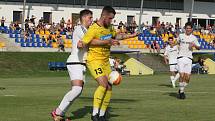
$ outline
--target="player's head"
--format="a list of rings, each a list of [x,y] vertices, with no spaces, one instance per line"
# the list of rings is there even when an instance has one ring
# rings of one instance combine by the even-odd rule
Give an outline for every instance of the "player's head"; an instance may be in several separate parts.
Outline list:
[[[92,17],[93,19],[92,15],[93,15],[92,11],[91,11],[87,9],[80,11],[80,21],[81,23],[86,25],[89,26],[92,24]]]
[[[187,35],[190,35],[191,34],[193,30],[193,26],[191,22],[187,22],[185,25],[185,30]]]
[[[105,6],[102,10],[101,19],[102,17],[104,27],[108,27],[111,23],[113,19],[114,18],[116,13],[114,9],[110,6]]]
[[[168,40],[169,44],[172,45],[174,44],[174,38],[173,37],[169,37]]]

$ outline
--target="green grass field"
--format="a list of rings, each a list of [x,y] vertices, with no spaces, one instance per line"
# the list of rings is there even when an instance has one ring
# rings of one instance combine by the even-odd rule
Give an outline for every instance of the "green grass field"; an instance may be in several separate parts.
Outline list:
[[[109,110],[109,121],[215,121],[215,87],[214,89],[215,81],[215,75],[193,75],[189,87],[186,89],[187,99],[183,100],[176,99],[177,93],[177,89],[170,88],[169,75],[159,74],[152,76],[137,76],[123,77],[123,81],[121,85],[113,88],[113,95]],[[0,78],[0,121],[51,121],[49,113],[56,107],[64,95],[70,88],[68,76],[56,76],[54,73],[67,73],[65,72],[53,72],[53,77],[49,76],[26,78]],[[67,115],[71,116],[74,121],[90,121],[90,117],[92,108],[92,99],[94,91],[96,87],[96,82],[89,76],[87,76],[87,81],[83,93],[78,100],[76,100],[70,109]]]

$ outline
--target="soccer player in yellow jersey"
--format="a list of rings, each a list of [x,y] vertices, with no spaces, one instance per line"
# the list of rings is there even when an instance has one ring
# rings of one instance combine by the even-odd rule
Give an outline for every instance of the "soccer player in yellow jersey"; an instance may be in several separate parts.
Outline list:
[[[93,111],[91,119],[94,121],[106,121],[105,116],[104,118],[105,113],[110,101],[112,93],[112,85],[108,83],[108,75],[110,74],[111,70],[109,62],[110,50],[111,45],[113,45],[117,44],[116,39],[123,39],[132,37],[136,37],[136,33],[129,35],[122,34],[118,35],[117,36],[115,31],[111,25],[112,20],[114,17],[116,13],[114,9],[113,8],[109,6],[105,6],[102,11],[100,19],[90,27],[82,39],[83,45],[87,45],[89,49],[88,51],[87,58],[87,66],[90,72],[93,77],[97,81],[99,85],[94,94],[93,109]],[[98,41],[97,45],[93,44],[92,45],[92,40],[96,40],[94,39],[101,40],[103,41]]]

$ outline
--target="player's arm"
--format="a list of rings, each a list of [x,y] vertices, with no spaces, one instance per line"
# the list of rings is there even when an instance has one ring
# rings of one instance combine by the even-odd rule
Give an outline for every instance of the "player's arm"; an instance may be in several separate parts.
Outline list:
[[[191,44],[190,42],[189,48],[192,49],[193,47],[197,49],[198,50],[200,50],[200,45],[197,39],[195,39]]]
[[[119,40],[123,40],[128,38],[132,38],[138,36],[139,33],[127,34],[123,34],[125,33],[121,34],[117,34],[115,37],[115,39]]]
[[[113,39],[103,40],[98,39],[94,39],[88,44],[96,46],[98,45],[102,46],[109,45],[109,46],[118,44],[118,40]]]

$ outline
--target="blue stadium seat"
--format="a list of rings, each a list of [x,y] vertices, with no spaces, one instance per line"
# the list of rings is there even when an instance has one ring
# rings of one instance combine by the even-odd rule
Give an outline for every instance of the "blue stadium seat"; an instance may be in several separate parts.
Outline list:
[[[32,47],[36,47],[35,43],[34,42],[30,45],[32,45]]]
[[[32,41],[28,38],[24,41],[30,43]]]
[[[46,49],[47,45],[46,43],[42,43],[42,47],[45,47]]]
[[[38,43],[41,42],[40,38],[36,38],[36,42]]]
[[[29,42],[27,42],[26,45],[26,47],[32,47],[32,44]]]
[[[37,45],[36,43],[37,47],[41,47],[42,45],[42,43],[38,42],[37,41]]]
[[[24,38],[21,38],[20,41],[22,43],[26,42],[25,41]]]
[[[19,38],[15,38],[15,42],[17,43],[21,42],[19,40]]]
[[[9,36],[10,38],[14,38],[14,34],[10,33]]]
[[[22,42],[21,45],[21,47],[26,47],[26,43]]]
[[[40,38],[40,37],[37,33],[36,36],[37,39]]]

